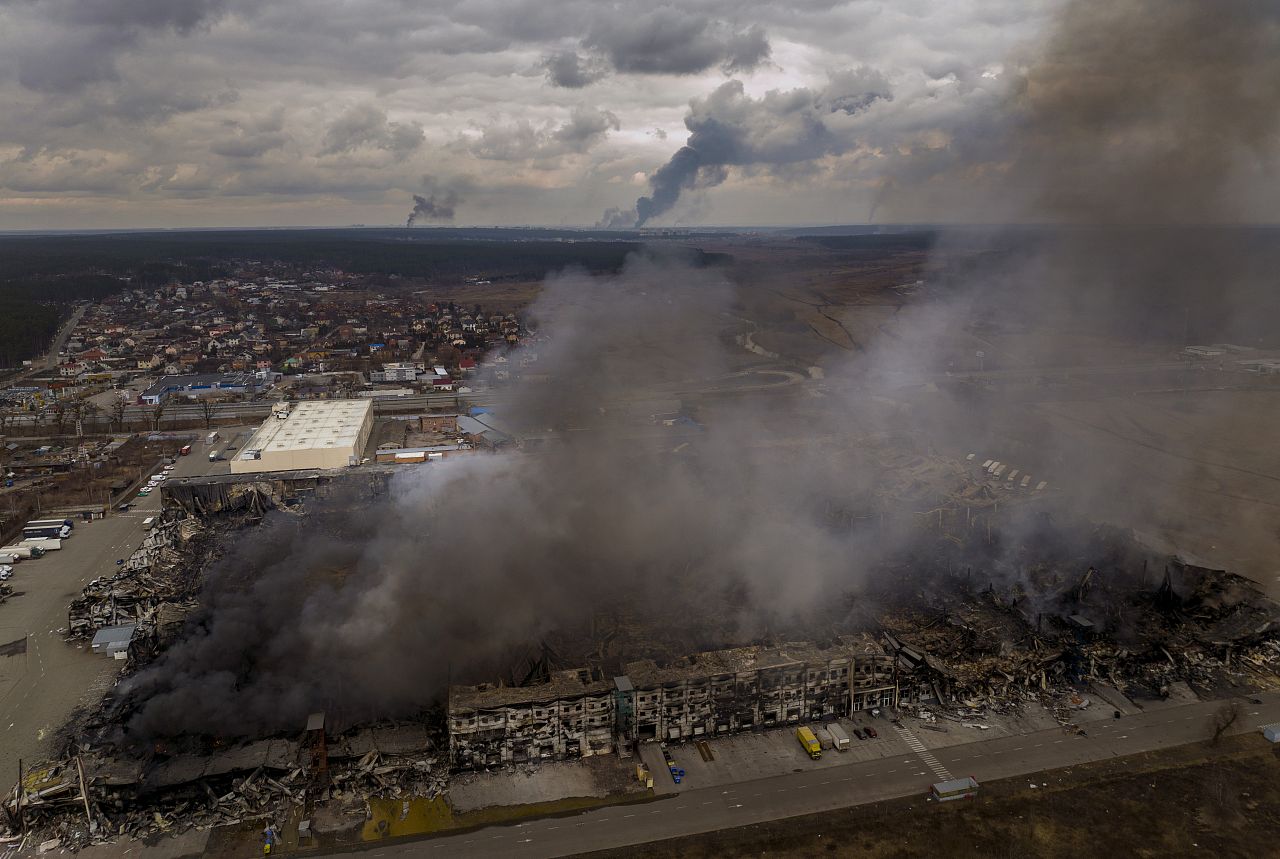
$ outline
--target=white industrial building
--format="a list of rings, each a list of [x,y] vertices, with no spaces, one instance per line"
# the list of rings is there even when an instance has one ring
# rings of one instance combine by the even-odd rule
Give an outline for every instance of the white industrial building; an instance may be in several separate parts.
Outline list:
[[[353,400],[307,401],[296,404],[288,413],[280,412],[266,420],[230,463],[232,473],[265,472],[304,469],[321,469],[340,468],[359,463],[373,427],[373,404],[371,400]]]

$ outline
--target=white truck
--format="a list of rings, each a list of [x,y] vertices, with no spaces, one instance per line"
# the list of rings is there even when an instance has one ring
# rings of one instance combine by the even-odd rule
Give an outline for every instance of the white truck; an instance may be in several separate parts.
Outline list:
[[[7,566],[13,566],[22,558],[18,555],[5,552],[0,554],[0,565]]]
[[[29,546],[33,548],[39,548],[46,552],[51,551],[60,550],[61,546],[62,540],[58,538],[28,538],[20,541],[19,546]]]
[[[0,554],[11,555],[24,559],[32,559],[41,557],[44,553],[44,549],[38,546],[24,545],[15,545],[1,548],[0,549]]]
[[[847,751],[850,746],[850,739],[847,733],[837,722],[831,722],[826,727],[826,731],[830,735],[832,742],[832,747],[839,752]]]

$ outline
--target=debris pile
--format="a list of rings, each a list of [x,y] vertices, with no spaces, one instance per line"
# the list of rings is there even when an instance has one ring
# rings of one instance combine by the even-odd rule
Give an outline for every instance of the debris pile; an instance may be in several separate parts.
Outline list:
[[[192,563],[195,553],[191,543],[205,535],[206,528],[193,518],[159,524],[147,533],[143,543],[114,575],[95,578],[85,586],[80,596],[71,603],[68,612],[67,636],[74,638],[88,638],[101,628],[125,624],[138,624],[141,631],[154,632],[195,609],[198,603],[199,565]]]
[[[71,850],[125,836],[136,838],[262,820],[284,820],[292,810],[327,800],[343,803],[366,802],[375,798],[437,797],[447,786],[447,769],[435,754],[436,742],[423,724],[385,724],[361,728],[326,744],[321,740],[322,758],[314,757],[309,732],[300,740],[278,738],[262,739],[229,747],[212,742],[203,747],[127,749],[108,745],[78,749],[79,754],[27,772],[0,806],[12,832],[29,831]]]
[[[1038,701],[1063,725],[1073,723],[1077,711],[1089,706],[1090,696],[1080,691],[1092,683],[1105,683],[1131,699],[1167,698],[1173,685],[1182,681],[1201,697],[1210,698],[1276,685],[1280,662],[1280,607],[1240,576],[1174,561],[1170,563],[1162,583],[1154,588],[1142,580],[1090,567],[1082,574],[1046,582],[1033,600],[1024,582],[974,591],[963,577],[953,589],[937,589],[911,606],[900,606],[880,617],[886,643],[909,673],[904,697],[948,707],[958,705],[993,710]]]

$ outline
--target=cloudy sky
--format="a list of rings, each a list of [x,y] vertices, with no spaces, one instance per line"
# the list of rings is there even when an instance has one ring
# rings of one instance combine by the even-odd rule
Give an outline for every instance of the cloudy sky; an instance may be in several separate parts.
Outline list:
[[[0,228],[402,223],[420,197],[418,223],[591,225],[596,223],[707,224],[846,223],[880,219],[974,218],[957,192],[891,201],[893,211],[875,212],[910,162],[937,166],[970,156],[1025,58],[1066,0],[687,0],[671,3],[594,0],[296,0],[0,0]]]

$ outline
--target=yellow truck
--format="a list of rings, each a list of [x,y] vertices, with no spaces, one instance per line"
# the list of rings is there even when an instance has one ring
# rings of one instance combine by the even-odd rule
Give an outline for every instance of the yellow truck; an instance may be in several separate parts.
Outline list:
[[[821,756],[822,752],[820,743],[813,731],[808,726],[801,726],[796,729],[796,737],[811,759],[818,760]]]

